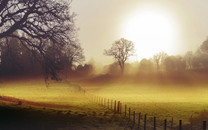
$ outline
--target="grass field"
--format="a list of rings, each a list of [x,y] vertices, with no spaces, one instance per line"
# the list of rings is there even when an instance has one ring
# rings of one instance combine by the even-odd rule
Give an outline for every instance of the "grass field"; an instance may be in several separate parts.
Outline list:
[[[96,95],[107,99],[111,99],[119,101],[123,103],[122,111],[124,111],[124,104],[127,104],[127,108],[131,107],[130,108],[137,113],[141,113],[143,118],[145,113],[147,116],[147,120],[149,120],[149,127],[151,128],[153,124],[153,120],[154,116],[157,117],[157,121],[160,126],[161,130],[163,127],[164,119],[167,119],[168,126],[170,126],[173,117],[173,126],[177,127],[179,120],[182,120],[184,126],[188,130],[191,126],[196,129],[202,127],[202,120],[208,120],[207,112],[208,108],[208,99],[207,90],[206,86],[173,85],[141,84],[137,85],[133,84],[132,85],[122,84],[120,85],[116,84],[110,86],[99,86],[101,87],[95,86],[87,87],[85,88],[92,92],[97,94]]]
[[[107,129],[129,129],[136,128],[136,126],[132,127],[131,123],[127,120],[123,118],[123,115],[114,114],[111,110],[98,105],[91,101],[91,95],[96,96],[101,96],[107,99],[120,100],[123,104],[125,104],[137,113],[141,113],[143,118],[144,114],[147,114],[148,128],[152,128],[153,121],[153,117],[157,116],[158,129],[162,129],[164,119],[167,119],[168,125],[169,126],[173,116],[174,126],[176,128],[178,124],[178,120],[183,120],[184,127],[188,130],[190,127],[190,123],[192,120],[194,127],[200,128],[202,120],[208,120],[208,102],[206,85],[198,87],[196,86],[173,85],[167,86],[168,85],[136,84],[120,84],[122,85],[114,84],[106,86],[95,86],[91,85],[87,86],[82,86],[75,83],[63,82],[57,82],[51,81],[49,86],[47,89],[43,80],[32,79],[34,80],[2,80],[0,84],[0,96],[7,96],[34,102],[49,104],[56,104],[51,107],[36,105],[32,105],[29,103],[22,102],[22,106],[16,103],[1,102],[1,107],[2,111],[6,110],[5,107],[12,111],[23,114],[26,113],[31,116],[24,118],[29,118],[30,122],[25,122],[29,125],[24,126],[20,125],[19,128],[26,128],[31,127],[34,125],[39,127],[37,128],[46,129],[41,127],[51,128],[50,123],[54,124],[57,121],[57,125],[54,125],[54,129]],[[35,122],[45,114],[47,115],[46,122],[42,121],[43,123],[36,124],[30,123]],[[63,119],[63,124],[56,120],[55,119],[57,116]],[[6,118],[12,118],[12,115],[2,115]],[[13,114],[18,117],[22,114]],[[63,107],[57,107],[57,105],[61,106]],[[24,121],[23,117],[21,120]],[[86,90],[86,93],[83,91]]]
[[[128,122],[121,123],[125,121],[118,115],[114,113],[110,110],[102,107],[98,105],[91,101],[91,96],[87,93],[82,90],[79,85],[71,83],[64,82],[50,82],[49,88],[46,88],[43,80],[34,80],[24,80],[14,81],[2,80],[0,86],[0,117],[1,115],[0,124],[0,130],[20,130],[24,129],[45,130],[74,130],[99,129],[103,130],[108,129],[131,129],[131,124],[129,127]]]

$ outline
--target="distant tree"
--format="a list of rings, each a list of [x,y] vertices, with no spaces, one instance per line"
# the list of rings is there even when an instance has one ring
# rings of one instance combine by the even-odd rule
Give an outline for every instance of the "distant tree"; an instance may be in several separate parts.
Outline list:
[[[116,75],[120,74],[120,67],[118,63],[119,62],[115,62],[111,64],[107,66],[106,65],[107,71],[108,74]]]
[[[82,76],[88,76],[92,74],[93,72],[93,65],[89,64],[84,64],[86,65],[78,65],[75,71],[77,72],[75,72],[79,77]]]
[[[196,69],[208,69],[208,39],[206,39],[195,53],[194,53],[193,58],[192,65],[193,63],[193,68]]]
[[[9,38],[8,40],[9,41],[5,43],[0,45],[1,47],[1,57],[0,74],[3,75],[8,75],[16,73],[21,70],[22,66],[21,65],[20,59],[21,55],[21,46],[18,46],[19,43],[14,39],[13,38]],[[14,43],[16,44],[13,44]]]
[[[186,64],[186,69],[188,69],[188,70],[193,68],[193,58],[194,56],[192,51],[188,51],[185,55],[184,57]]]
[[[79,64],[83,63],[84,59],[85,61],[85,56],[83,54],[83,48],[79,45],[81,44],[75,44],[71,45],[67,45],[64,50],[66,51],[64,51],[67,58],[67,63],[68,63],[67,67],[68,66],[70,70],[77,64]]]
[[[57,76],[57,71],[53,61],[48,56],[46,52],[47,45],[49,40],[55,45],[59,48],[63,47],[64,45],[73,44],[76,39],[76,29],[74,23],[74,14],[69,11],[70,7],[70,3],[67,3],[61,0],[56,0],[58,1],[52,0],[0,0],[0,38],[4,43],[8,41],[8,38],[13,38],[19,41],[23,46],[29,50],[32,54],[42,65],[45,71],[46,79],[50,76],[54,79],[58,79]],[[16,31],[18,31],[20,35],[15,34]]]
[[[129,41],[123,38],[119,39],[121,40],[115,41],[112,45],[112,47],[108,50],[104,50],[104,55],[111,56],[113,56],[116,61],[117,61],[119,65],[121,70],[122,75],[124,70],[126,60],[131,56],[135,55],[134,54],[134,45],[132,41]]]
[[[156,54],[153,56],[154,63],[155,61],[157,68],[158,72],[160,70],[160,66],[164,61],[167,56],[169,56],[164,52],[160,52]]]
[[[154,65],[152,61],[144,58],[140,61],[139,66],[139,71],[143,73],[148,73],[146,74],[153,72],[154,68]]]
[[[68,74],[71,72],[72,72],[73,69],[76,69],[76,66],[82,64],[85,59],[85,58],[83,54],[83,48],[81,48],[81,45],[76,43],[76,44],[71,45],[67,45],[64,49],[64,54],[65,52],[64,57],[65,57],[64,61],[65,67],[64,66],[65,70],[64,69],[65,73],[66,78],[68,78]]]
[[[9,37],[7,40],[7,42],[0,43],[1,53],[0,75],[6,75],[23,74],[30,74],[35,72],[36,73],[40,73],[41,71],[41,67],[38,62],[37,62],[29,51],[17,40],[15,38]],[[17,32],[16,35],[18,35]]]
[[[179,72],[184,71],[186,67],[185,60],[180,56],[168,56],[165,60],[164,62],[165,68],[167,72]]]
[[[202,44],[199,49],[199,50],[201,53],[205,53],[208,54],[208,37]]]

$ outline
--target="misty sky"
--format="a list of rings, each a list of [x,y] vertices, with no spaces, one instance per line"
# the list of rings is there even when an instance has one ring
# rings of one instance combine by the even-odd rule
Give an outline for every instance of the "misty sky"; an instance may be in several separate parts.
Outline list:
[[[142,58],[150,58],[154,54],[160,51],[164,51],[170,55],[185,54],[188,50],[195,51],[208,36],[208,0],[128,0],[79,0],[74,0],[71,6],[73,11],[78,15],[76,18],[76,24],[80,29],[79,34],[79,38],[85,53],[86,61],[93,61],[100,65],[105,65],[113,62],[112,57],[103,56],[104,49],[108,49],[114,41],[123,37],[134,42],[136,49],[136,56],[130,60],[132,61],[139,60]]]

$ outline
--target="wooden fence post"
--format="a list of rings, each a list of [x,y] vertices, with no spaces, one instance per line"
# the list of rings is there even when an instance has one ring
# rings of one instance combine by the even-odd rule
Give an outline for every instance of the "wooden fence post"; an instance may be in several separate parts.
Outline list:
[[[165,119],[164,122],[164,130],[166,130],[167,126],[167,119]]]
[[[190,121],[190,126],[191,128],[190,129],[192,130],[192,124],[193,126],[192,117],[193,113],[190,118],[191,118]]]
[[[139,113],[138,118],[138,130],[140,127],[140,123],[141,117],[141,113]]]
[[[135,124],[135,110],[133,113],[133,121]]]
[[[129,106],[129,122],[131,119],[131,108]]]
[[[118,101],[117,109],[117,113],[119,113],[120,103],[120,101]]]
[[[203,121],[203,130],[206,130],[206,121]]]
[[[100,96],[99,98],[99,106],[100,104]]]
[[[112,107],[113,105],[113,100],[111,98],[111,110],[114,108]]]
[[[171,130],[173,129],[173,118],[172,116],[171,123]]]
[[[147,114],[145,114],[144,117],[144,130],[146,130],[146,122]]]
[[[127,105],[125,103],[125,116],[126,118],[127,110]]]
[[[154,130],[156,130],[156,117],[154,117]]]
[[[103,105],[105,108],[105,98],[103,98]]]
[[[114,112],[116,112],[116,101],[115,99],[114,106]]]
[[[122,103],[120,103],[120,114],[122,114]]]
[[[182,130],[182,120],[179,120],[179,130]]]

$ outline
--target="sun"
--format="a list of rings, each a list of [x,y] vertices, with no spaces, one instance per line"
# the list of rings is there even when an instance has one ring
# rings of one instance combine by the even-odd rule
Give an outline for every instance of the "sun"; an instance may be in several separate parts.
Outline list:
[[[124,37],[129,40],[133,41],[137,54],[140,59],[143,58],[150,58],[155,54],[162,51],[172,54],[176,48],[177,30],[176,24],[175,24],[173,19],[167,14],[166,13],[156,9],[148,9],[150,8],[146,9],[135,11],[135,13],[131,13],[131,15],[126,19],[124,23],[123,28]]]

